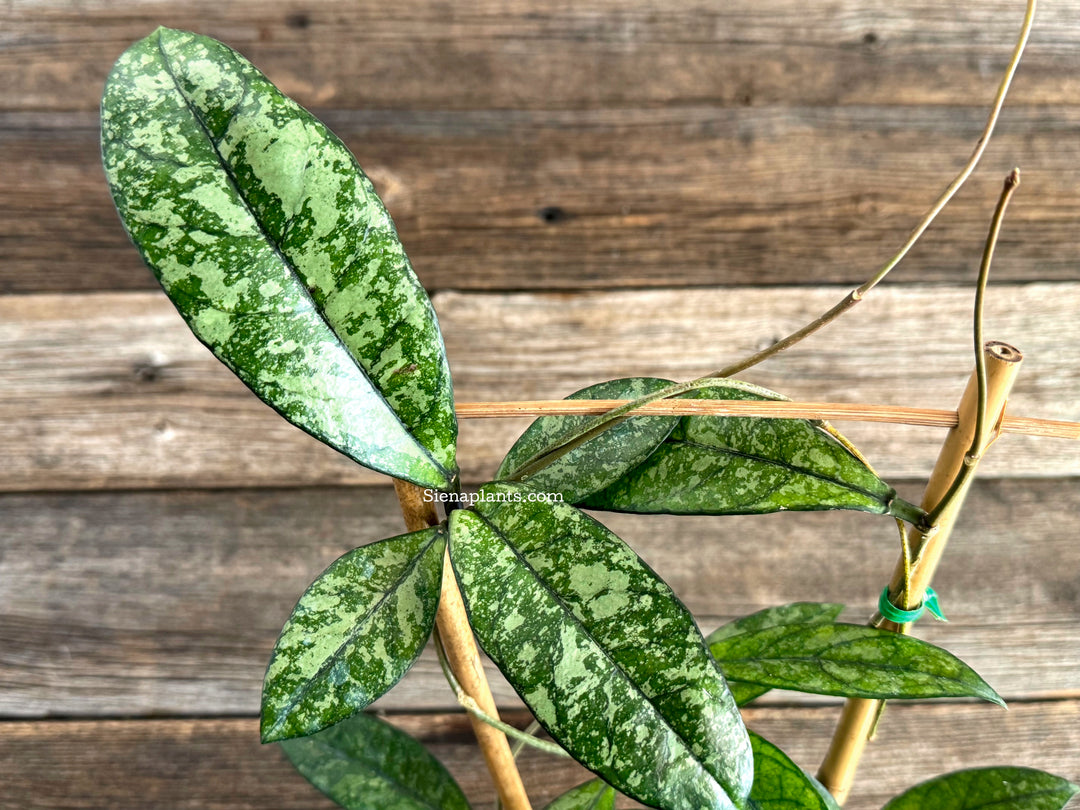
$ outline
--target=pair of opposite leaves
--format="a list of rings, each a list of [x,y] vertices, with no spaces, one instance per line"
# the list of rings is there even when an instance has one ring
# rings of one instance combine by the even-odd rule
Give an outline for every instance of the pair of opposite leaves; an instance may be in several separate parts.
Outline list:
[[[388,214],[349,151],[324,125],[282,94],[248,62],[219,42],[162,28],[124,53],[110,77],[102,104],[103,159],[113,196],[129,234],[194,333],[261,398],[292,422],[363,465],[423,486],[445,490],[457,485],[456,428],[451,379],[435,314],[404,253]],[[650,417],[629,419],[530,477],[529,484],[591,506],[629,511],[723,513],[771,511],[788,508],[849,508],[888,513],[895,493],[825,426],[805,421]],[[582,424],[580,418],[550,418],[536,422],[509,453],[500,472],[503,476]],[[655,391],[667,381],[637,378],[598,384],[575,397],[630,398]],[[748,750],[729,765],[713,762],[722,789],[746,798]],[[735,382],[701,395],[727,399],[778,398],[770,392]],[[716,721],[727,735],[734,731],[730,700],[719,700]],[[718,752],[703,743],[686,761],[696,768]],[[625,792],[647,798],[633,783],[634,769],[620,769]],[[670,620],[680,625],[690,616],[668,593],[660,602],[678,606]],[[499,601],[470,599],[471,617]],[[387,552],[396,559],[419,557],[397,543]],[[375,581],[381,569],[370,566],[359,574]],[[533,521],[552,516],[542,509],[531,511]],[[509,511],[511,520],[525,519],[527,510]],[[662,667],[648,667],[648,677],[660,677]],[[347,671],[328,673],[343,684]],[[433,547],[436,535],[421,539]]]

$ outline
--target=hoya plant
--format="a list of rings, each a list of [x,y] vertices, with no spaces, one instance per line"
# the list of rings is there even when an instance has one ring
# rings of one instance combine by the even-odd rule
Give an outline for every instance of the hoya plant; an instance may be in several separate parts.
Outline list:
[[[783,396],[730,377],[760,357],[688,383],[633,377],[599,382],[570,396],[563,410],[538,418],[508,451],[493,481],[468,494],[461,491],[456,454],[457,423],[452,380],[436,315],[412,268],[386,209],[350,151],[326,126],[283,94],[241,55],[206,36],[161,28],[126,50],[106,84],[101,112],[103,161],[113,197],[129,236],[195,335],[259,397],[292,423],[352,459],[395,480],[409,532],[348,551],[319,576],[299,599],[270,656],[262,693],[261,730],[319,790],[349,810],[467,808],[470,803],[446,770],[415,739],[363,710],[400,681],[432,639],[453,690],[470,713],[504,807],[530,807],[507,737],[580,762],[597,777],[555,800],[550,808],[613,808],[619,793],[650,807],[779,810],[836,808],[838,799],[771,743],[744,726],[739,707],[775,688],[849,698],[852,713],[875,718],[883,700],[1001,697],[973,669],[945,650],[902,633],[925,606],[940,613],[928,587],[934,543],[944,538],[995,415],[988,363],[1015,362],[1002,347],[980,359],[975,436],[934,503],[909,504],[825,421],[783,415]],[[841,605],[802,603],[778,606],[725,625],[706,638],[676,594],[629,546],[584,509],[651,514],[760,514],[784,510],[853,509],[900,526],[901,573],[884,593],[875,627],[840,622]],[[886,808],[1062,808],[1080,788],[1057,776],[1022,768],[998,767],[949,773],[890,800]],[[535,727],[522,731],[499,721],[477,658],[473,636],[535,715]],[[892,265],[829,314],[787,340],[789,344],[853,305]],[[831,755],[849,773],[858,754],[842,741]],[[847,788],[826,767],[822,778],[841,800]]]

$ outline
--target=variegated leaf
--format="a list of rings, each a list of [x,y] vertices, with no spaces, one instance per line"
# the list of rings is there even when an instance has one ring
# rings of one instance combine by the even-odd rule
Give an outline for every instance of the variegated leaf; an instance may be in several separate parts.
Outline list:
[[[741,618],[720,627],[707,636],[706,642],[711,646],[725,639],[745,633],[792,623],[829,623],[835,621],[843,611],[845,605],[832,603],[799,602],[765,609]],[[728,685],[737,703],[741,707],[772,690],[771,687],[737,681],[728,678]]]
[[[263,685],[261,731],[264,742],[312,734],[346,718],[370,704],[399,681],[416,660],[431,635],[440,592],[445,540],[443,526],[379,541],[348,552],[332,564],[303,594],[281,633],[270,660]]]
[[[786,510],[850,509],[917,519],[922,511],[897,498],[895,490],[879,478],[849,444],[824,423],[809,420],[744,417],[685,416],[664,442],[641,464],[581,503],[586,508],[640,513],[705,514],[755,514]],[[766,389],[732,380],[726,385],[699,390],[688,397],[723,400],[781,400],[785,398]]]
[[[1023,767],[990,767],[958,771],[934,778],[915,787],[888,802],[882,810],[994,810],[1062,810],[1080,791],[1080,786],[1046,772]]]
[[[546,492],[560,492],[568,502],[575,503],[608,486],[647,458],[668,435],[679,421],[679,417],[653,416],[637,416],[629,418],[570,451],[533,474],[518,479]],[[596,417],[590,416],[552,416],[537,418],[509,450],[495,478],[504,479],[514,476],[535,456],[583,427]],[[570,394],[569,400],[595,399],[636,399],[663,389],[672,384],[668,381],[654,378],[625,378],[600,383]]]
[[[618,790],[652,806],[663,808],[745,808],[752,779],[752,752],[736,706],[692,618],[667,585],[616,536],[571,505],[536,499],[535,491],[523,485],[495,484],[484,487],[473,509],[451,512],[451,557],[478,640],[540,722],[568,752]]]
[[[309,737],[284,741],[281,745],[284,752],[303,776],[327,796],[347,810],[469,810],[469,805],[460,788],[443,766],[418,742],[402,731],[366,713],[360,713],[336,726]]]
[[[192,331],[262,399],[293,423],[365,466],[429,487],[448,488],[456,475],[456,422],[449,371],[434,310],[413,272],[389,215],[348,149],[319,121],[281,93],[243,57],[211,38],[163,28],[126,50],[107,80],[101,111],[104,166],[113,197],[127,231]]]
[[[840,623],[802,622],[750,630],[711,642],[710,649],[728,679],[769,687],[833,696],[885,699],[905,699],[951,697],[978,697],[1004,706],[1003,700],[973,669],[947,651],[916,638],[860,625]]]

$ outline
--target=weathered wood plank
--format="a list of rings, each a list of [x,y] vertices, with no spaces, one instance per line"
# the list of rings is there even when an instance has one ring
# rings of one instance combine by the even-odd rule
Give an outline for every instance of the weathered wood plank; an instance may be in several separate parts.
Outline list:
[[[5,806],[50,809],[141,810],[147,806],[240,810],[333,808],[337,806],[318,795],[272,746],[259,746],[254,719],[233,719],[5,723],[0,726],[0,761],[5,763],[4,781],[0,782],[0,800]],[[1076,752],[1080,747],[1080,703],[1071,701],[1020,704],[1007,713],[990,707],[926,705],[890,706],[877,741],[869,747],[848,810],[875,810],[893,795],[925,779],[957,768],[1006,763],[1041,768],[1076,780],[1080,770]],[[475,807],[486,807],[495,799],[464,717],[460,715],[392,715],[390,721],[422,740],[456,777]],[[746,717],[753,728],[785,749],[803,768],[815,769],[835,720],[836,710],[821,708],[753,710]],[[519,764],[533,803],[538,808],[590,775],[574,763],[525,750]],[[639,807],[623,798],[618,807]],[[510,720],[524,724],[525,716],[513,715]]]
[[[164,487],[284,486],[369,482],[381,480],[288,425],[258,401],[194,339],[162,293],[0,297],[0,459],[0,491]],[[445,293],[435,296],[460,400],[555,399],[602,379],[643,373],[687,380],[756,349],[826,309],[843,295],[836,289],[757,289],[502,295]],[[744,376],[797,398],[954,408],[970,370],[970,290],[943,288],[886,288],[808,344]],[[990,296],[986,334],[1018,345],[1029,357],[1011,402],[1012,414],[1080,420],[1080,377],[1068,348],[1080,341],[1080,284],[995,286]],[[938,430],[851,424],[843,428],[887,478],[922,477],[929,472],[943,436]],[[999,442],[980,470],[988,476],[1080,475],[1080,454],[1070,442],[1010,435]],[[461,454],[466,481],[485,480],[523,427],[523,420],[473,420],[463,424]]]
[[[993,89],[1019,27],[1023,6],[1009,0],[965,1],[943,7],[928,0],[891,3],[880,0],[850,0],[794,7],[789,0],[743,0],[722,4],[695,2],[673,6],[660,0],[593,0],[583,3],[481,1],[462,6],[431,0],[411,0],[389,7],[373,3],[298,3],[282,0],[184,3],[33,0],[3,5],[0,22],[4,34],[0,71],[8,79],[0,90],[0,109],[95,109],[107,70],[126,46],[161,25],[195,30],[222,39],[243,52],[304,103],[338,107],[464,109],[489,108],[561,108],[683,104],[703,101],[736,106],[752,104],[970,103]],[[1044,5],[1018,88],[1032,103],[1076,103],[1075,55],[1080,38],[1076,0]]]
[[[265,663],[280,628],[306,585],[342,552],[403,531],[397,504],[390,487],[255,491],[7,495],[0,502],[0,717],[256,713]],[[978,482],[936,581],[951,623],[921,622],[919,634],[958,653],[1008,698],[1080,694],[1080,551],[1071,520],[1080,510],[1080,479]],[[884,518],[852,513],[814,513],[728,518],[687,518],[598,515],[672,585],[707,631],[733,617],[792,600],[837,601],[848,604],[853,622],[867,618],[898,554],[894,527]],[[390,709],[443,710],[456,705],[431,652],[379,705]],[[500,705],[521,706],[508,685],[489,668]]]
[[[972,147],[983,125],[984,110],[954,106],[724,109],[702,107],[648,110],[327,113],[326,118],[370,171],[393,214],[421,279],[431,289],[562,289],[751,284],[860,283],[896,249]],[[96,119],[92,114],[0,114],[0,175],[6,179],[0,202],[0,293],[152,288],[155,284],[119,224],[102,178]],[[1010,106],[985,159],[985,168],[955,200],[896,276],[898,282],[961,281],[971,278],[1002,176],[1013,163],[1023,166],[1024,184],[1004,231],[997,279],[1020,281],[1077,280],[1080,186],[1080,108]]]

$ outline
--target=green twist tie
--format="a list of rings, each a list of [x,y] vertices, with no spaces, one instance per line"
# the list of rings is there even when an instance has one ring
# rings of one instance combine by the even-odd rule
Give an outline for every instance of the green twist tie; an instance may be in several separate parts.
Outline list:
[[[897,624],[906,624],[916,622],[927,609],[937,620],[948,621],[941,610],[937,595],[932,588],[927,588],[923,602],[913,610],[904,610],[894,605],[889,598],[889,589],[886,585],[879,599],[878,610],[883,618]]]

